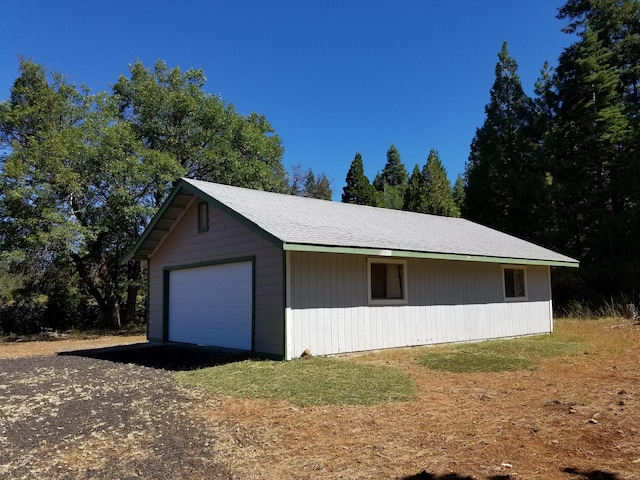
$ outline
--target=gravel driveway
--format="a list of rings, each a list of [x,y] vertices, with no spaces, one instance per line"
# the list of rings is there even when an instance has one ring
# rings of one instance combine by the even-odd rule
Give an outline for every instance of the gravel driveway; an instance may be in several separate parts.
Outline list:
[[[229,422],[205,420],[197,414],[202,407],[216,408],[216,399],[198,391],[181,386],[173,379],[173,371],[224,361],[210,352],[166,347],[112,349],[66,355],[0,359],[0,478],[109,479],[152,478],[240,478],[225,465],[224,454],[234,442],[242,442],[237,426]]]

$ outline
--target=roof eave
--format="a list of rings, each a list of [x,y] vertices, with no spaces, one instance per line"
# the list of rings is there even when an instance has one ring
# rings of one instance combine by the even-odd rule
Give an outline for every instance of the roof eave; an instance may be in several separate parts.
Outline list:
[[[561,260],[552,260],[508,257],[473,255],[451,253],[426,252],[358,247],[335,246],[293,243],[284,243],[282,249],[290,251],[298,251],[328,253],[336,253],[390,257],[418,258],[444,260],[477,262],[522,265],[530,265],[553,266],[579,268],[579,262],[572,259],[567,261]]]
[[[155,248],[148,253],[140,253],[140,249],[163,216],[167,209],[171,207],[172,202],[179,193],[183,189],[197,197],[201,198],[227,214],[276,245],[282,249],[283,241],[226,205],[190,183],[184,179],[180,179],[170,194],[144,231],[132,249],[123,256],[122,262],[123,264],[131,260],[145,260],[149,258],[155,250]]]

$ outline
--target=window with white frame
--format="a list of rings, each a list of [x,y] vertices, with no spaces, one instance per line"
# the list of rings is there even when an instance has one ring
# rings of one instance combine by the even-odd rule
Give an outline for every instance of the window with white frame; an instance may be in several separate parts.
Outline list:
[[[526,286],[526,271],[524,267],[503,267],[504,289],[504,295],[505,299],[523,299],[527,297]]]
[[[392,260],[373,258],[369,258],[367,262],[368,272],[368,282],[369,304],[406,304],[408,300],[407,291],[407,262],[404,260]]]

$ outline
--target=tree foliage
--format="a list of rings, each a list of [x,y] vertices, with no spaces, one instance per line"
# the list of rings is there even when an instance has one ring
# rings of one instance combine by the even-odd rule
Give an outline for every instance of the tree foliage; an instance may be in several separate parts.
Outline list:
[[[531,238],[531,225],[535,223],[536,195],[544,183],[544,173],[537,163],[536,150],[534,101],[524,93],[517,71],[517,63],[510,55],[505,41],[499,54],[495,70],[495,81],[490,92],[490,100],[485,109],[485,123],[476,131],[466,169],[466,187],[463,213],[465,217],[491,227],[525,238]]]
[[[130,78],[121,77],[110,92],[90,94],[88,89],[69,84],[64,77],[30,61],[21,59],[19,76],[13,86],[10,99],[0,104],[0,135],[3,155],[0,176],[0,214],[3,224],[0,240],[5,257],[10,259],[12,272],[27,277],[30,295],[24,299],[46,298],[47,307],[64,301],[55,295],[60,285],[47,279],[53,270],[65,271],[68,276],[67,298],[78,298],[71,290],[92,298],[105,324],[117,326],[135,317],[143,277],[138,262],[120,263],[124,253],[132,246],[176,179],[184,175],[247,187],[275,191],[286,191],[286,177],[281,163],[282,149],[280,141],[264,117],[253,113],[244,117],[219,98],[203,92],[205,80],[202,71],[169,69],[160,61],[152,72],[139,63],[132,65]],[[322,178],[309,180],[309,188],[325,185]]]
[[[168,69],[164,61],[158,60],[152,71],[139,62],[130,66],[130,78],[121,76],[113,88],[113,94],[118,104],[119,118],[130,124],[138,139],[152,150],[169,154],[175,162],[185,169],[187,176],[215,182],[277,192],[286,192],[286,175],[281,160],[283,153],[280,139],[264,116],[253,112],[247,116],[238,115],[233,106],[218,96],[206,93],[203,89],[207,82],[202,70],[190,69],[183,73],[179,68]]]
[[[346,180],[346,184],[343,189],[342,200],[343,203],[350,203],[362,205],[377,206],[377,193],[375,189],[371,184],[364,172],[363,160],[360,153],[356,152],[355,156],[347,173]]]
[[[332,195],[331,180],[323,173],[318,176],[314,173],[312,169],[305,169],[301,163],[292,166],[291,171],[288,177],[288,194],[326,200],[332,200]]]
[[[532,101],[522,91],[514,62],[503,45],[484,123],[474,138],[466,171],[463,214],[475,220],[561,251],[582,261],[580,270],[558,272],[554,275],[555,295],[560,305],[572,300],[592,302],[609,301],[614,294],[633,298],[640,290],[640,166],[640,3],[636,0],[569,0],[559,9],[558,18],[568,21],[564,31],[574,35],[575,41],[561,53],[556,69],[545,64],[535,89],[536,98]]]
[[[386,155],[386,163],[382,171],[377,174],[373,182],[374,187],[378,193],[378,204],[382,207],[394,209],[402,209],[403,205],[405,191],[407,187],[408,177],[406,169],[402,161],[399,153],[395,145],[391,145]]]
[[[550,171],[553,181],[556,228],[550,242],[582,260],[580,273],[572,273],[569,285],[580,285],[580,290],[569,287],[568,296],[606,297],[624,292],[630,295],[640,290],[640,202],[640,78],[640,4],[633,0],[612,1],[570,0],[559,10],[559,18],[570,21],[564,31],[577,34],[578,40],[563,51],[549,89],[552,95],[555,113],[551,152],[553,156]]]
[[[420,213],[454,217],[460,217],[460,211],[455,203],[450,181],[447,176],[446,170],[436,150],[432,149],[422,170],[417,164],[413,170],[404,197],[403,209]]]
[[[426,163],[423,169],[422,174],[426,187],[426,198],[425,213],[436,215],[454,217],[460,217],[460,212],[454,201],[451,184],[447,176],[446,170],[441,160],[437,151],[431,149]]]

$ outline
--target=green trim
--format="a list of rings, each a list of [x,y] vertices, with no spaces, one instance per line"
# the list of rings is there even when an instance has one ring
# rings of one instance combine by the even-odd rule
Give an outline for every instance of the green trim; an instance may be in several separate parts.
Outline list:
[[[287,334],[287,304],[288,300],[287,293],[287,284],[288,280],[287,275],[287,254],[286,250],[282,250],[282,267],[283,289],[283,294],[282,298],[283,302],[283,336],[282,334],[283,342],[283,358],[287,359],[287,347],[288,343]]]
[[[150,233],[169,207],[173,200],[178,194],[180,190],[186,183],[182,180],[180,180],[173,189],[158,211],[151,220],[149,224],[131,249],[124,256],[121,262],[123,264],[132,259],[135,255],[137,251],[144,242]]]
[[[255,263],[255,256],[241,256],[243,257],[238,257],[219,259],[212,260],[192,263],[186,264],[172,265],[163,267],[164,271],[180,270],[192,268],[204,267],[209,266],[220,265],[232,263],[251,262]]]
[[[368,248],[354,247],[341,247],[321,245],[300,244],[292,243],[285,243],[282,248],[287,251],[297,251],[327,253],[337,253],[363,255],[369,255],[387,257],[419,258],[443,260],[466,261],[522,265],[541,265],[570,267],[579,268],[579,262],[543,260],[519,258],[512,258],[489,256],[438,253]]]
[[[167,343],[164,340],[156,338],[147,338],[148,342],[153,343]]]
[[[162,323],[162,343],[168,343],[169,317],[169,277],[170,271],[165,268],[163,271],[163,300]]]
[[[203,233],[209,231],[209,204],[204,201],[197,203],[197,233]],[[201,207],[205,209],[204,216],[205,214],[204,221],[204,226],[202,223]]]
[[[256,275],[255,256],[252,256],[250,261],[252,266],[252,277],[251,281],[252,287],[252,295],[251,302],[252,300],[251,327],[251,352],[255,352],[255,339],[256,335],[255,332],[256,328],[255,315],[256,303],[255,299],[256,291]]]
[[[146,305],[146,310],[145,314],[146,320],[146,336],[148,341],[150,341],[150,334],[149,336],[150,328],[150,285],[151,269],[150,260],[147,260],[146,265],[146,297],[145,301]]]
[[[252,268],[252,297],[251,342],[251,353],[255,353],[255,287],[255,256],[238,257],[212,260],[194,263],[168,266],[163,267],[163,290],[162,294],[163,298],[162,332],[163,338],[162,343],[168,343],[169,317],[169,288],[170,272],[180,270],[203,267],[236,263],[251,262]]]

